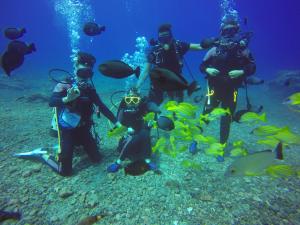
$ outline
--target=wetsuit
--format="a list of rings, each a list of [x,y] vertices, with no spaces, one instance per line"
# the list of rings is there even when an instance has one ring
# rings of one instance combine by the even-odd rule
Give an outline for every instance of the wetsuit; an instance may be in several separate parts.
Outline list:
[[[119,143],[118,150],[121,154],[119,159],[123,161],[126,157],[132,160],[145,159],[150,159],[151,155],[151,146],[150,131],[150,127],[144,122],[143,118],[148,112],[153,111],[153,103],[148,101],[146,98],[143,98],[140,104],[135,108],[127,107],[126,102],[125,104],[124,99],[120,104],[118,111],[117,118],[124,126],[134,128],[134,134],[133,134],[121,139]]]
[[[153,46],[149,53],[147,58],[149,63],[156,67],[159,67],[167,69],[173,72],[179,76],[182,76],[182,69],[183,65],[182,58],[190,48],[190,44],[185,42],[177,41],[172,41],[174,42],[170,45],[170,49],[166,51],[160,44]],[[157,87],[153,86],[151,81],[151,87],[149,95],[149,99],[157,104],[162,104],[164,91]],[[170,98],[179,102],[183,101],[183,95],[184,97],[183,91],[170,91],[166,94],[168,94]]]
[[[58,123],[60,131],[60,141],[61,152],[58,161],[59,163],[57,164],[51,159],[47,161],[47,164],[51,166],[54,170],[62,175],[66,176],[70,176],[72,172],[72,164],[73,152],[74,146],[83,145],[84,148],[89,157],[92,162],[100,162],[101,156],[97,149],[97,145],[96,141],[92,135],[90,130],[93,123],[92,119],[92,115],[94,111],[94,105],[98,107],[98,110],[106,116],[111,122],[116,123],[116,119],[112,112],[106,107],[99,97],[95,90],[92,86],[88,84],[83,87],[79,87],[80,91],[80,96],[72,102],[68,103],[63,103],[62,98],[67,95],[67,89],[72,86],[68,84],[57,84],[54,90],[49,103],[49,107],[57,107],[58,118],[66,107],[72,112],[74,112],[79,115],[81,118],[78,126],[74,128],[67,128],[63,127],[60,123]]]
[[[238,89],[242,84],[246,77],[251,75],[255,73],[256,67],[254,60],[248,48],[240,49],[239,48],[233,49],[224,49],[220,47],[214,47],[208,51],[200,67],[202,73],[206,74],[206,69],[210,67],[218,69],[220,72],[218,75],[214,76],[207,75],[206,78],[208,81],[208,87],[209,93],[204,107],[203,114],[209,113],[220,104],[222,108],[229,108],[232,115],[234,114],[236,108],[237,100]],[[230,124],[232,120],[232,116],[229,116],[224,116],[221,118],[220,131],[220,143],[226,143],[228,139],[230,130]],[[233,70],[244,70],[244,75],[237,78],[232,78],[227,74]]]

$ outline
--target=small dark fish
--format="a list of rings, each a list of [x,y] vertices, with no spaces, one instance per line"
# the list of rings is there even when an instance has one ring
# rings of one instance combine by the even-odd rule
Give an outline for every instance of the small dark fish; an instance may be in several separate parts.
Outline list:
[[[9,212],[1,210],[0,211],[0,222],[2,222],[9,219],[20,220],[21,218],[21,213],[19,212]]]
[[[169,70],[164,68],[156,67],[157,68],[153,68],[150,72],[150,77],[152,82],[154,86],[164,91],[176,91],[188,89],[187,90],[189,97],[194,91],[199,90],[199,86],[197,85],[196,81],[193,82],[189,85],[185,78]]]
[[[98,69],[100,73],[101,73],[106,76],[119,79],[127,77],[133,74],[135,74],[137,78],[139,77],[140,73],[140,67],[138,67],[134,70],[127,64],[122,61],[118,60],[111,60],[99,65]]]
[[[127,165],[124,169],[126,175],[138,176],[143,174],[150,170],[150,169],[149,165],[144,161],[146,160],[137,160],[139,161],[135,161]]]
[[[157,120],[158,129],[159,128],[163,130],[168,131],[169,131],[173,130],[175,126],[173,120],[165,116],[160,116]]]
[[[106,216],[108,215],[105,214],[100,214],[102,215],[90,216],[89,216],[81,220],[77,225],[91,225],[102,219]]]
[[[24,55],[20,54],[16,52],[12,52],[6,51],[3,55],[1,59],[1,64],[3,69],[8,76],[10,76],[11,71],[12,71],[18,68],[23,64],[24,60]]]
[[[11,52],[15,52],[24,55],[26,55],[36,51],[36,48],[34,43],[32,43],[28,45],[24,42],[15,40],[16,41],[11,41],[8,46],[7,51]]]
[[[259,85],[264,83],[264,80],[254,76],[250,76],[252,77],[249,77],[246,81],[247,84],[254,85]]]
[[[104,31],[105,31],[106,27],[101,25],[99,25],[93,22],[89,22],[85,24],[83,30],[85,34],[89,36],[94,36],[102,34],[100,33]]]
[[[189,149],[188,149],[191,154],[195,154],[197,150],[197,143],[198,142],[194,141],[189,145]]]
[[[14,40],[19,38],[23,36],[24,34],[25,32],[26,34],[26,29],[24,28],[7,28],[6,30],[5,28],[4,35],[5,37],[11,40]]]

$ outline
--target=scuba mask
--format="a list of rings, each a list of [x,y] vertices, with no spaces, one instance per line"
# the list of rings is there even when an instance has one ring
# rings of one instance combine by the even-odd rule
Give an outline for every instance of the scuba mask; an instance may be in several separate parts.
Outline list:
[[[96,61],[96,58],[92,55],[88,53],[82,52],[78,52],[77,55],[77,63],[83,65],[83,66],[92,68],[94,65]]]
[[[124,97],[124,100],[127,105],[138,105],[141,101],[141,97],[137,96],[128,96]]]
[[[237,32],[238,34],[239,28],[238,26],[229,25],[224,27],[221,30],[221,35],[227,37],[231,37],[235,35]]]
[[[159,34],[158,41],[162,44],[171,44],[171,43],[173,39],[172,33],[169,31],[165,31],[167,32],[160,32]]]

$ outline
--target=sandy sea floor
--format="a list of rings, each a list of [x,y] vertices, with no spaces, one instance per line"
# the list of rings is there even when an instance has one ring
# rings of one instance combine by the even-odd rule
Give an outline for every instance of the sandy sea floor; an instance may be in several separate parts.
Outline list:
[[[295,177],[275,179],[266,176],[256,177],[239,177],[229,178],[224,176],[225,169],[232,163],[233,159],[229,157],[225,157],[225,162],[219,163],[213,158],[204,154],[203,149],[193,156],[187,152],[174,159],[164,155],[160,157],[161,176],[152,172],[148,172],[142,176],[125,176],[123,169],[114,175],[106,173],[106,167],[116,159],[118,155],[115,149],[119,140],[105,138],[110,125],[103,116],[97,120],[97,130],[102,138],[101,151],[105,155],[101,164],[91,164],[85,154],[81,152],[74,155],[74,176],[67,178],[61,177],[53,172],[45,165],[39,162],[14,158],[12,154],[24,151],[28,151],[43,146],[51,146],[57,144],[55,138],[49,136],[49,128],[53,110],[43,100],[31,101],[28,97],[38,93],[46,96],[50,94],[53,85],[46,79],[35,80],[35,85],[30,84],[28,79],[8,79],[1,77],[0,102],[0,122],[1,126],[0,143],[0,208],[10,211],[19,210],[23,213],[22,221],[17,222],[10,220],[2,224],[67,225],[77,224],[80,219],[90,215],[95,215],[104,212],[110,214],[95,224],[130,225],[191,225],[214,224],[218,225],[227,224],[300,224],[300,179]],[[273,94],[265,87],[250,87],[250,94],[253,104],[263,104],[268,118],[268,124],[280,126],[288,126],[294,131],[300,134],[300,115],[289,110],[278,96]],[[250,125],[233,123],[230,139],[231,143],[237,140],[244,140],[247,148],[252,152],[267,149],[260,145],[256,144],[257,138],[249,133],[254,128]],[[96,81],[96,86],[103,101],[110,106],[109,96],[112,90],[119,89],[112,85],[112,80],[107,79],[102,82]],[[292,146],[284,151],[285,163],[295,165],[300,164],[299,147]],[[203,170],[184,169],[180,164],[181,159],[192,159],[202,164]],[[218,137],[218,123],[212,123],[204,131]],[[240,98],[240,107],[244,106],[244,98]]]

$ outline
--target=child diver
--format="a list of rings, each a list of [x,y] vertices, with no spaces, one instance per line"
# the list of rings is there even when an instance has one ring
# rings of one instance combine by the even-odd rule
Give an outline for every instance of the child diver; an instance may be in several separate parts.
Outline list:
[[[146,97],[141,97],[141,95],[136,88],[131,88],[122,100],[119,106],[117,116],[118,121],[124,126],[128,127],[127,131],[127,135],[121,138],[117,149],[120,153],[119,158],[112,164],[108,166],[107,171],[111,173],[117,172],[121,167],[122,162],[127,158],[133,161],[144,160],[148,166],[149,170],[158,170],[157,166],[155,162],[151,161],[152,150],[151,149],[151,140],[150,136],[151,124],[146,123],[143,118],[148,112],[160,113],[158,106],[154,103],[149,101]]]

